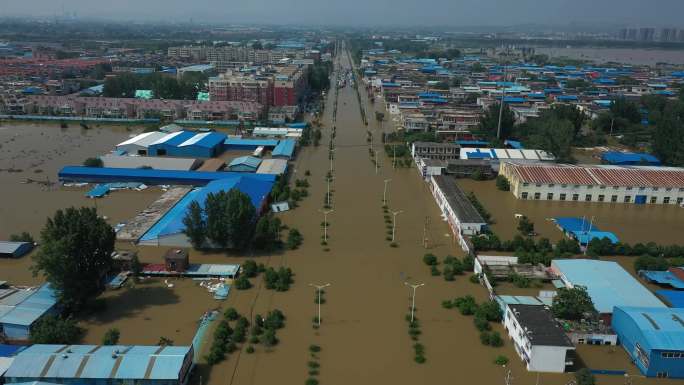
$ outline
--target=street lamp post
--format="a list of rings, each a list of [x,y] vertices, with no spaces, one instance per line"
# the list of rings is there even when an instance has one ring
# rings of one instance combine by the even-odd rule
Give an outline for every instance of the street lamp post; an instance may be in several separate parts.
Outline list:
[[[333,161],[334,157],[335,149],[331,149],[329,152],[330,164],[330,172],[332,176],[333,168]]]
[[[377,150],[373,150],[374,154],[375,162],[375,173],[378,174],[379,165],[379,161],[378,152]]]
[[[392,180],[390,179],[385,179],[384,181],[383,198],[383,205],[386,205],[387,203],[387,198],[386,200],[387,193],[387,189],[388,183]]]
[[[323,289],[331,285],[330,283],[325,283],[327,284],[319,285],[313,284],[309,284],[309,286],[314,287],[318,297],[317,304],[317,326],[321,327],[320,326],[321,320],[321,294]]]
[[[424,283],[416,284],[409,284],[408,282],[404,282],[404,284],[412,289],[412,294],[411,315],[411,323],[414,323],[415,302],[416,290],[417,288],[425,285]]]
[[[396,220],[396,216],[404,211],[400,210],[400,211],[392,212],[393,217],[392,236],[392,242],[396,241],[395,240],[395,236]]]
[[[327,229],[328,225],[327,216],[335,211],[333,210],[324,211],[322,210],[318,210],[324,214],[324,241],[327,242]]]
[[[331,177],[327,178],[327,192],[326,199],[328,208],[332,207],[331,206],[330,203],[330,184],[334,177],[330,176]]]

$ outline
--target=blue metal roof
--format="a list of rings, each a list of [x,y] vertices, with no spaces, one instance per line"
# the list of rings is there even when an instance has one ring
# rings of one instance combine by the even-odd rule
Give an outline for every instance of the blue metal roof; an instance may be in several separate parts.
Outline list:
[[[668,285],[674,288],[679,289],[684,289],[684,281],[683,281],[670,271],[653,271],[643,270],[638,272],[641,276],[648,280],[648,281],[657,283],[663,285]]]
[[[662,307],[658,308],[644,307],[633,307],[621,306],[616,309],[616,313],[620,312],[631,319],[638,327],[644,338],[641,342],[647,350],[670,350],[679,351],[684,350],[684,309],[678,308],[670,308]]]
[[[293,123],[287,124],[287,127],[290,128],[302,128],[302,129],[306,127],[307,125],[307,123],[305,122],[297,122]]]
[[[93,380],[114,378],[125,380],[177,380],[183,367],[183,363],[191,350],[190,346],[163,347],[159,346],[108,346],[86,345],[33,345],[15,356],[14,360],[6,373],[7,378],[16,378],[25,381],[37,380],[43,378],[52,378],[71,379],[80,378]]]
[[[462,146],[473,145],[485,146],[489,144],[489,142],[480,140],[457,140],[456,143]]]
[[[246,166],[257,169],[261,163],[261,159],[256,157],[250,156],[243,156],[233,159],[229,164],[229,168],[235,166],[241,165]]]
[[[183,220],[191,203],[195,201],[203,208],[207,197],[210,193],[216,193],[220,191],[228,191],[235,188],[248,195],[252,203],[258,211],[261,207],[262,203],[267,197],[271,190],[274,183],[274,179],[269,181],[258,178],[258,174],[232,173],[233,176],[211,182],[203,188],[194,190],[186,195],[141,237],[141,241],[145,241],[157,239],[158,237],[181,233],[185,228]]]
[[[596,238],[600,239],[607,238],[613,243],[617,243],[619,240],[615,234],[611,232],[602,231],[590,221],[583,218],[571,217],[558,217],[554,219],[556,223],[562,230],[575,238],[582,245],[587,245],[592,239]]]
[[[669,307],[678,308],[684,308],[684,291],[680,290],[659,290],[655,293],[662,298],[664,298],[666,302],[671,306]]]
[[[602,154],[602,160],[611,164],[637,164],[646,163],[652,165],[660,165],[661,163],[658,158],[650,154],[644,153],[633,153],[627,152],[609,151]]]
[[[204,135],[201,139],[191,145],[207,148],[212,148],[223,143],[226,139],[226,135],[222,133],[216,132],[211,132],[207,133],[197,134],[199,135]]]
[[[515,149],[523,149],[523,147],[520,141],[512,140],[508,139],[510,140],[505,140],[504,144],[507,145],[508,145]]]
[[[7,311],[0,312],[0,324],[9,324],[14,325],[29,326],[53,308],[57,301],[55,294],[49,284],[44,284],[38,289],[32,292],[20,292],[14,295],[10,295],[0,300],[0,307]]]
[[[26,348],[24,347],[26,346],[0,344],[0,357],[10,357],[21,351]]]
[[[610,261],[583,259],[559,259],[553,261],[553,265],[557,268],[564,281],[569,283],[573,286],[582,286],[586,287],[597,311],[601,313],[612,313],[615,306],[644,306],[665,308],[664,304],[652,293],[642,285],[616,262]]]
[[[150,147],[157,146],[167,145],[168,146],[177,146],[181,144],[191,138],[198,134],[190,131],[178,131],[169,134],[166,136],[151,144],[150,143]]]
[[[272,152],[272,156],[278,156],[293,157],[296,141],[292,139],[284,139],[279,142]]]
[[[273,147],[277,146],[279,140],[273,139],[255,139],[233,138],[229,138],[225,140],[224,145],[229,146],[242,146],[259,147],[257,146]]]
[[[58,174],[60,180],[73,181],[87,181],[96,182],[105,180],[108,181],[137,181],[149,184],[178,184],[205,185],[210,182],[215,180],[229,178],[234,173],[226,172],[212,172],[188,171],[118,168],[98,168],[79,166],[65,166]],[[253,177],[268,181],[275,181],[275,175],[259,174]]]

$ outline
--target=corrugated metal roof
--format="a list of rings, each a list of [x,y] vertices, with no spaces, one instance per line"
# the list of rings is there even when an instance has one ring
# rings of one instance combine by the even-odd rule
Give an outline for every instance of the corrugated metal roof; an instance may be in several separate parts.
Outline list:
[[[193,169],[198,162],[197,159],[187,158],[163,157],[135,156],[121,156],[108,154],[100,157],[105,168],[130,168],[151,167],[152,169],[163,170],[177,170],[188,171]]]
[[[672,350],[679,351],[684,350],[684,309],[678,308],[621,307],[616,310],[622,313],[631,319],[639,328],[645,339],[644,343],[649,350]]]
[[[154,142],[148,146],[154,146],[164,144],[170,146],[175,146],[179,145],[192,138],[197,134],[190,131],[179,131],[170,133]]]
[[[612,313],[615,306],[634,306],[665,307],[663,303],[652,293],[642,285],[616,262],[584,259],[559,259],[552,262],[553,266],[560,272],[564,280],[574,286],[582,286],[586,287],[597,311],[601,313]]]
[[[222,143],[225,141],[226,135],[221,133],[213,132],[207,132],[195,135],[178,145],[178,147],[182,147],[194,145],[197,146],[209,148],[213,147]]]
[[[296,141],[292,139],[284,139],[279,142],[272,152],[272,156],[281,156],[292,157],[295,147]]]
[[[0,324],[8,324],[25,326],[29,326],[48,311],[56,304],[56,300],[54,292],[47,283],[36,290],[18,290],[7,296],[0,299]]]
[[[74,378],[91,379],[105,379],[114,378],[124,380],[162,379],[177,379],[187,356],[191,350],[190,346],[163,347],[159,346],[109,346],[87,345],[33,345],[16,356],[14,361],[6,373],[7,377],[26,379],[55,378],[66,379]]]
[[[166,133],[156,131],[143,133],[127,140],[118,144],[117,147],[122,146],[134,144],[142,146],[147,146],[152,143],[164,137]]]
[[[224,141],[224,145],[229,146],[242,146],[259,147],[257,146],[273,147],[277,146],[279,140],[273,139],[256,139],[234,138],[229,138]]]
[[[16,242],[4,241],[0,241],[0,254],[13,254],[23,245],[28,243],[26,242]]]
[[[258,158],[250,156],[244,156],[233,159],[229,164],[229,167],[233,167],[235,166],[242,165],[254,168],[258,168],[262,161],[260,158]]]

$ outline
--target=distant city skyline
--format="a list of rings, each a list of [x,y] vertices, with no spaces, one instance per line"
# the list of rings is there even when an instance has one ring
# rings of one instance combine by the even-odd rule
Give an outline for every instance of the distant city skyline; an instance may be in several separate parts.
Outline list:
[[[246,2],[213,0],[198,0],[191,2],[176,0],[121,0],[114,2],[106,2],[99,0],[3,0],[1,16],[21,16],[50,17],[76,13],[78,17],[126,20],[188,21],[192,18],[195,22],[295,24],[370,26],[382,26],[399,25],[428,27],[432,25],[455,26],[511,26],[528,24],[553,25],[584,24],[596,27],[603,25],[616,25],[642,27],[684,27],[680,16],[684,11],[684,2],[677,0],[660,0],[656,3],[646,3],[641,0],[605,0],[601,1],[585,0],[518,0],[514,2],[503,0],[350,0],[341,1],[319,0],[251,0]]]

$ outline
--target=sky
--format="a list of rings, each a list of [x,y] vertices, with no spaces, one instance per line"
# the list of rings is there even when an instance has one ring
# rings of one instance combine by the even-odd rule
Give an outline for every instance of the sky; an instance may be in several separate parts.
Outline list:
[[[261,23],[276,24],[382,26],[399,25],[422,26],[512,26],[528,24],[536,24],[549,26],[574,24],[684,27],[681,16],[684,12],[684,0],[442,0],[113,0],[0,0],[0,16],[50,16],[61,15],[63,10],[70,13],[76,12],[79,17],[93,17],[124,20],[205,21],[223,23]]]

